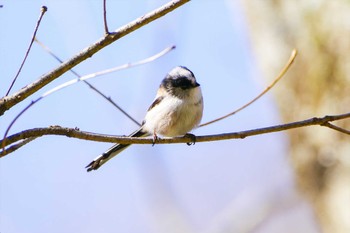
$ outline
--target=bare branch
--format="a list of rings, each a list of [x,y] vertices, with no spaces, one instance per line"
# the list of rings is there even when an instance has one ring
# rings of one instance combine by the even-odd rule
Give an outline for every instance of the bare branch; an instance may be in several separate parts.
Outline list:
[[[15,151],[28,143],[34,140],[36,138],[34,137],[30,138],[28,138],[23,140],[16,144],[11,146],[3,151],[0,155],[0,158]]]
[[[139,138],[120,136],[105,135],[81,131],[79,129],[65,128],[58,126],[54,126],[46,128],[37,128],[23,131],[10,136],[4,141],[0,141],[0,144],[4,144],[6,146],[10,145],[18,141],[29,138],[37,138],[46,135],[58,135],[93,141],[129,144],[153,144],[153,138]],[[266,134],[309,126],[316,125],[324,126],[329,122],[350,118],[350,111],[349,113],[338,115],[326,116],[319,118],[314,117],[306,120],[291,123],[279,125],[256,129],[237,132],[228,133],[212,135],[196,136],[196,142],[204,142],[224,140],[235,139],[242,139],[251,136]],[[192,139],[185,136],[184,137],[164,138],[157,140],[157,144],[186,143],[190,143]],[[1,157],[4,157],[2,153]]]
[[[271,84],[262,92],[252,100],[246,104],[234,111],[226,115],[208,122],[206,123],[201,124],[199,127],[207,126],[207,125],[220,121],[237,113],[252,104],[260,98],[266,93],[283,77],[290,67],[294,61],[296,57],[297,53],[297,51],[295,48],[292,52],[290,57],[288,61],[279,74]]]
[[[92,56],[100,50],[128,34],[149,23],[157,19],[174,10],[184,4],[191,0],[174,0],[153,11],[142,16],[122,27],[118,29],[113,33],[106,35],[90,46],[86,48],[76,55],[59,66],[55,69],[48,73],[44,75],[36,81],[28,85],[12,95],[0,99],[0,115],[3,115],[5,111],[9,109],[13,106],[22,101],[32,94],[36,92],[40,89],[60,76],[86,59]]]
[[[88,79],[96,77],[113,72],[132,67],[140,65],[151,62],[155,60],[169,52],[175,48],[175,46],[171,46],[152,56],[142,60],[133,63],[129,63],[106,70],[87,75],[76,79],[71,80],[60,85],[46,92],[41,96],[35,100],[34,100],[19,113],[12,121],[6,130],[3,139],[1,146],[4,149],[5,140],[10,130],[14,124],[19,118],[25,112],[35,104],[44,98],[62,89],[79,82],[84,81]],[[125,114],[127,114],[123,109],[119,109]],[[135,121],[140,127],[140,124],[135,120]]]
[[[24,58],[17,73],[14,78],[5,96],[8,96],[19,75],[29,54],[30,51],[35,38],[42,19],[44,15],[47,10],[47,8],[46,6],[42,6],[41,8],[41,12],[35,28],[31,41],[27,50]]]
[[[83,80],[84,83],[101,96],[109,102],[120,111],[127,117],[132,121],[139,126],[141,126],[141,124],[136,120],[122,108],[115,102],[109,97],[108,97],[103,93],[99,90],[93,85],[87,81],[85,80]],[[63,60],[61,59],[56,55],[46,46],[42,43],[36,38],[35,37],[35,41],[46,51],[58,61],[58,62],[63,63]],[[73,73],[73,74],[79,78],[81,78],[81,76],[76,72],[72,69],[69,70]]]
[[[109,34],[108,24],[107,23],[107,19],[106,4],[106,0],[103,0],[103,14],[104,26],[105,34]]]
[[[340,132],[345,134],[350,135],[350,131],[334,125],[328,122],[324,122],[326,123],[322,124],[322,126],[325,126]]]

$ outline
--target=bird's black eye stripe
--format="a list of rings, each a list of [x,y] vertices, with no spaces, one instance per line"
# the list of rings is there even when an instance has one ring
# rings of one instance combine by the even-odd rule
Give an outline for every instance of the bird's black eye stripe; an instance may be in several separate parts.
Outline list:
[[[171,87],[175,88],[179,88],[186,89],[195,87],[196,85],[192,83],[192,81],[185,77],[180,77],[174,78],[166,77],[162,82],[162,84],[160,84],[166,88],[171,88]]]
[[[191,81],[185,77],[179,77],[181,78],[173,79],[171,81],[174,87],[178,87],[185,88],[191,87],[192,85]]]

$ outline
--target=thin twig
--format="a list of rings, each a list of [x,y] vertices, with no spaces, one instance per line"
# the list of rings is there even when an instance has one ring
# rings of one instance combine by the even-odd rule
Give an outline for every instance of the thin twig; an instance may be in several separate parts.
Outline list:
[[[10,96],[5,97],[0,100],[0,115],[3,115],[5,111],[6,111],[18,103],[22,101],[48,84],[59,77],[63,74],[83,61],[88,58],[89,58],[102,49],[121,38],[170,12],[190,1],[191,0],[173,0],[159,8],[148,13],[125,25],[118,29],[113,33],[106,35],[90,46],[84,49],[79,53],[59,66],[55,69],[44,75],[36,81],[28,85],[22,89],[15,93]]]
[[[142,65],[153,61],[163,56],[172,50],[176,48],[175,46],[171,46],[166,48],[160,52],[152,56],[142,60],[135,62],[131,63],[127,63],[113,68],[86,75],[83,76],[66,82],[44,93],[41,97],[43,98],[49,95],[62,89],[72,85],[81,81],[85,81],[89,79],[97,77],[108,74],[114,72],[129,68]]]
[[[127,117],[132,121],[139,126],[141,126],[141,124],[136,120],[121,107],[116,103],[109,97],[108,97],[99,90],[94,86],[92,84],[85,80],[82,81],[87,85],[93,90],[109,102],[125,115]],[[46,46],[42,43],[36,38],[35,39],[35,40],[41,47],[58,61],[63,64],[63,60],[62,60],[56,55]],[[72,69],[70,71],[76,76],[79,78],[81,78],[81,76],[76,72]]]
[[[31,39],[31,41],[27,50],[24,58],[21,64],[19,69],[18,69],[17,73],[14,78],[5,96],[8,96],[18,77],[23,67],[28,56],[35,38],[37,32],[40,25],[42,19],[44,15],[47,10],[47,8],[46,6],[42,6],[41,8],[41,12],[35,28],[33,35]]]
[[[106,4],[106,0],[103,0],[103,12],[104,28],[106,36],[108,33],[109,35],[109,31],[107,21],[107,17]]]
[[[129,144],[153,144],[154,142],[153,138],[140,138],[120,136],[105,135],[87,132],[72,128],[65,128],[58,126],[54,126],[46,128],[37,128],[23,131],[10,136],[6,140],[6,142],[0,140],[0,143],[6,146],[10,145],[20,140],[33,137],[37,138],[46,135],[60,135],[79,139],[102,142]],[[196,136],[196,143],[214,141],[234,139],[242,139],[251,136],[266,134],[309,126],[318,125],[322,126],[329,122],[350,118],[350,112],[344,114],[338,115],[326,116],[319,118],[314,117],[306,120],[294,122],[291,123],[244,131],[212,135]],[[183,136],[185,137],[165,138],[161,138],[155,143],[159,144],[188,143],[192,140],[190,137]],[[2,153],[1,157],[5,155]]]
[[[226,115],[208,122],[206,123],[201,124],[199,127],[207,126],[207,125],[220,121],[237,113],[252,104],[260,98],[266,93],[283,77],[290,67],[295,59],[295,58],[297,54],[297,50],[294,49],[292,52],[290,57],[288,61],[279,74],[271,84],[262,92],[252,100],[246,104],[234,111]]]
[[[44,98],[62,89],[79,82],[82,81],[92,78],[107,74],[109,73],[118,71],[124,69],[141,65],[151,62],[159,58],[169,52],[175,48],[175,46],[171,46],[152,56],[137,62],[131,63],[127,63],[123,65],[106,70],[87,75],[81,77],[76,79],[71,80],[60,85],[46,92],[41,96],[35,100],[34,100],[19,113],[12,121],[5,132],[3,139],[3,141],[1,145],[3,150],[4,150],[5,145],[4,147],[5,140],[10,130],[14,124],[19,118],[25,112],[31,107],[38,102]],[[123,114],[127,114],[126,112]]]
[[[334,125],[328,122],[324,122],[326,123],[322,124],[322,126],[325,126],[337,131],[341,132],[345,134],[350,135],[350,131]]]

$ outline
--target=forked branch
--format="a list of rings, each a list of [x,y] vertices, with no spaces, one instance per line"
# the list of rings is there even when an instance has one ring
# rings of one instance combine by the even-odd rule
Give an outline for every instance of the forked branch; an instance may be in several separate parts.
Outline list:
[[[128,34],[153,21],[174,10],[184,4],[191,0],[174,0],[153,11],[144,15],[125,25],[113,32],[106,35],[90,46],[86,48],[76,55],[70,59],[60,65],[55,69],[44,75],[36,81],[28,85],[12,95],[0,99],[0,117],[5,112],[18,103],[22,101],[48,84],[83,61],[89,58],[102,49],[121,38]]]

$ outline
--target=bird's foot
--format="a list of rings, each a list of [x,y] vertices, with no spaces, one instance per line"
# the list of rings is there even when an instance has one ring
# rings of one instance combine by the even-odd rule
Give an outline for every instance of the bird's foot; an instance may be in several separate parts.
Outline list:
[[[159,139],[159,138],[156,133],[153,133],[153,141],[152,146],[154,146]]]
[[[186,143],[188,146],[195,145],[196,141],[196,136],[193,134],[187,133],[183,136],[189,138],[193,141],[192,142],[188,142]]]

